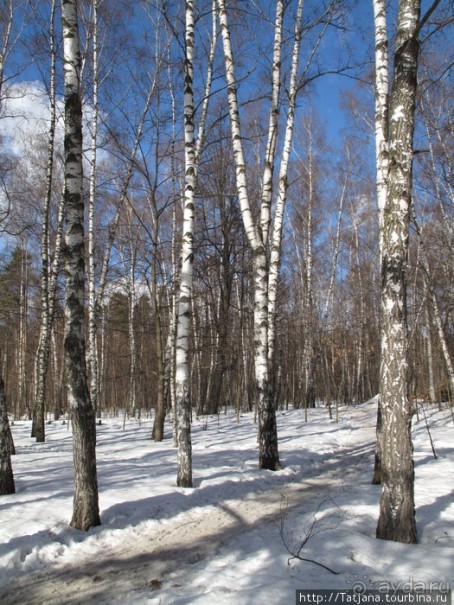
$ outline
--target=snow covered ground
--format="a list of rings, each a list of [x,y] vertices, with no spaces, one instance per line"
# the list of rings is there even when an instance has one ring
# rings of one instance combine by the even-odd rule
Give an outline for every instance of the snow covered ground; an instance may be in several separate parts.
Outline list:
[[[30,437],[30,422],[16,422],[12,428],[18,453],[13,459],[17,494],[0,498],[0,604],[132,603],[137,604],[294,604],[296,589],[343,589],[363,585],[373,589],[385,582],[445,589],[454,585],[454,427],[450,411],[427,408],[427,416],[438,457],[434,460],[423,416],[414,422],[417,521],[419,545],[405,545],[375,540],[380,487],[371,485],[376,406],[374,402],[340,409],[339,423],[329,419],[327,409],[310,410],[307,424],[301,411],[278,412],[282,472],[258,471],[256,433],[252,415],[242,414],[239,424],[234,413],[194,421],[193,441],[194,489],[176,488],[176,453],[167,427],[167,439],[161,443],[150,442],[151,420],[127,420],[124,432],[122,418],[106,418],[98,429],[98,466],[102,525],[85,533],[68,528],[72,506],[72,463],[70,427],[60,421],[47,425],[47,443],[37,445]],[[325,565],[337,574],[313,563],[290,558],[283,541],[295,551],[310,531],[313,533],[299,555]]]

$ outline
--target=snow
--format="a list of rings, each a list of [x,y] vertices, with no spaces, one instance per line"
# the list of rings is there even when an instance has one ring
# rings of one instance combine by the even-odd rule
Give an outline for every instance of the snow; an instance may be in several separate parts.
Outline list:
[[[238,424],[235,412],[194,420],[193,435],[194,489],[176,488],[176,451],[172,444],[170,424],[166,426],[166,441],[159,443],[150,442],[152,419],[128,420],[123,431],[123,418],[105,418],[98,428],[98,466],[102,525],[85,533],[69,528],[72,506],[72,440],[70,427],[60,421],[47,425],[47,443],[38,445],[30,437],[29,421],[14,422],[13,429],[17,453],[13,458],[17,494],[0,498],[0,602],[4,605],[16,603],[194,604],[205,605],[219,604],[294,603],[296,589],[344,589],[359,585],[375,588],[386,582],[401,586],[422,583],[443,589],[454,585],[454,429],[450,411],[428,406],[426,414],[439,459],[433,458],[423,414],[414,420],[418,545],[404,545],[374,539],[381,487],[369,484],[373,469],[376,399],[366,404],[340,408],[338,425],[325,408],[310,410],[307,424],[302,411],[278,411],[282,472],[258,470],[256,429],[252,414],[242,414]],[[300,555],[331,568],[336,575],[316,564],[290,558],[283,540],[295,551],[312,527],[312,532]]]

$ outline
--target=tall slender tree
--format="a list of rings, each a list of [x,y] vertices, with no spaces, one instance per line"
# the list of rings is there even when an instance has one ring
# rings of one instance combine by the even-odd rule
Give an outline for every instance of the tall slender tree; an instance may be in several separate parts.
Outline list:
[[[194,1],[186,0],[185,49],[184,113],[185,164],[184,195],[183,238],[181,257],[180,291],[178,302],[177,344],[176,351],[176,407],[178,459],[177,485],[183,487],[192,487],[192,451],[190,426],[191,418],[191,407],[189,391],[188,344],[190,330],[191,298],[192,294],[194,206],[196,177],[195,156],[193,74],[194,48]]]
[[[246,234],[253,256],[254,302],[254,349],[255,373],[259,418],[259,467],[271,470],[279,470],[281,466],[279,458],[274,396],[271,391],[271,364],[274,354],[274,340],[275,304],[279,269],[283,219],[287,190],[288,163],[293,134],[294,117],[297,89],[297,71],[301,37],[302,1],[298,2],[295,20],[295,33],[288,98],[288,112],[278,182],[276,208],[273,227],[271,230],[271,208],[273,196],[273,175],[276,163],[276,144],[278,133],[280,86],[282,75],[282,34],[285,2],[276,1],[276,10],[272,67],[272,85],[268,132],[262,180],[260,216],[256,221],[252,208],[247,180],[246,161],[243,146],[243,133],[241,129],[235,63],[226,4],[225,0],[218,0],[220,25],[223,42],[232,142],[235,166],[237,190]]]
[[[383,222],[387,193],[388,145],[388,99],[389,89],[388,34],[386,8],[385,0],[373,0],[375,40],[375,141],[376,163],[376,185],[379,219],[379,238],[380,264],[383,245]],[[382,421],[381,406],[379,397],[377,413],[375,460],[372,484],[380,484],[382,479],[381,470],[381,453],[380,449],[381,441],[380,436]]]
[[[52,326],[52,312],[53,304],[49,291],[50,279],[49,250],[50,246],[49,227],[52,192],[52,185],[54,169],[54,156],[56,121],[56,103],[55,88],[56,66],[55,37],[55,24],[56,0],[52,0],[50,10],[49,47],[51,59],[50,74],[50,92],[49,96],[50,108],[50,119],[48,136],[46,190],[43,208],[41,235],[41,274],[40,278],[41,294],[41,316],[40,339],[38,350],[36,397],[33,419],[32,435],[39,442],[45,442],[45,399],[46,383]]]
[[[377,537],[407,543],[415,543],[417,538],[414,502],[414,466],[412,453],[411,424],[413,410],[408,394],[408,355],[406,281],[412,184],[413,141],[417,86],[417,73],[419,54],[419,31],[441,0],[435,0],[424,17],[420,18],[421,0],[399,0],[398,17],[395,46],[393,79],[389,102],[389,114],[386,120],[387,140],[377,147],[377,152],[386,156],[386,195],[381,224],[381,337],[380,402],[382,418],[382,427],[379,433],[382,481],[379,517],[377,527]],[[384,5],[376,13],[376,29],[383,28]]]
[[[84,303],[85,299],[85,248],[82,141],[82,112],[80,75],[81,61],[80,55],[77,0],[61,0],[61,8],[64,54],[65,132],[64,142],[66,227],[64,249],[66,294],[65,303],[65,329],[64,342],[67,389],[72,418],[73,433],[74,489],[73,514],[70,526],[86,531],[91,527],[100,524],[97,481],[95,413],[90,399],[87,375],[86,360]]]
[[[91,148],[89,186],[88,239],[88,351],[87,360],[90,371],[90,396],[94,410],[97,411],[97,406],[99,384],[97,325],[97,309],[95,271],[95,215],[98,135],[99,125],[99,83],[98,56],[99,52],[98,43],[98,0],[92,0],[92,30],[93,90],[93,111],[91,133]]]
[[[6,397],[3,379],[0,376],[0,495],[15,494],[15,486],[11,460],[12,439],[10,431],[6,405]]]
[[[212,78],[212,70],[216,41],[215,1],[212,2],[213,20],[213,29],[204,94],[197,138],[195,136],[195,110],[193,85],[194,75],[194,59],[195,19],[194,0],[187,0],[185,13],[184,116],[185,165],[184,192],[183,239],[181,253],[180,288],[178,304],[175,380],[176,400],[176,427],[178,450],[178,462],[177,485],[183,487],[192,487],[191,405],[189,387],[189,343],[193,273],[194,244],[193,237],[194,226],[195,192],[199,160],[203,144],[207,109]]]

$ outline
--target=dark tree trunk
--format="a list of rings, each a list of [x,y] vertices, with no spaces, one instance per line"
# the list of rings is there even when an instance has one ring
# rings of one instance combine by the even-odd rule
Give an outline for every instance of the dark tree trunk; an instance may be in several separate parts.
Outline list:
[[[277,430],[275,409],[269,393],[265,388],[265,393],[259,394],[259,399],[262,403],[258,410],[259,412],[259,468],[268,470],[277,471],[283,469],[279,459]]]
[[[375,451],[374,462],[374,471],[372,480],[372,484],[378,485],[382,483],[381,453],[379,445],[380,443],[380,437],[382,426],[382,417],[380,401],[379,400],[377,411],[376,434],[377,439]]]
[[[160,307],[157,298],[157,284],[154,284],[154,290],[153,294],[154,300],[155,325],[156,333],[156,350],[158,382],[157,397],[156,412],[152,432],[152,440],[157,441],[162,441],[164,437],[164,427],[166,412],[166,378],[164,356],[164,352],[162,342],[162,328],[160,312]]]
[[[3,380],[4,379],[0,378],[0,495],[15,494],[15,487],[11,459],[11,455],[14,451],[14,447],[10,430],[6,406],[6,399]]]

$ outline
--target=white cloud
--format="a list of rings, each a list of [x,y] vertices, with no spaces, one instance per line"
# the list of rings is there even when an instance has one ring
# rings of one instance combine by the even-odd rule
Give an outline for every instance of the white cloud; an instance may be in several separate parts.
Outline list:
[[[9,87],[2,102],[2,109],[0,119],[0,134],[5,148],[19,158],[24,158],[32,143],[36,143],[40,139],[47,140],[50,121],[50,105],[48,96],[42,84],[38,82],[22,82]],[[58,119],[56,131],[56,140],[59,145],[63,143],[64,126],[62,117],[63,111],[63,100],[57,100],[57,113]]]
[[[31,153],[33,145],[47,147],[47,142],[51,116],[49,96],[42,82],[28,81],[11,85],[6,91],[5,97],[2,101],[0,115],[0,135],[3,147],[22,161]],[[56,99],[56,108],[57,120],[55,137],[56,149],[63,150],[64,132],[64,102],[61,96]],[[85,105],[83,130],[84,138],[84,149],[90,149],[90,126],[93,115],[93,111],[91,105]],[[103,161],[109,155],[104,151],[100,151],[98,160]]]

